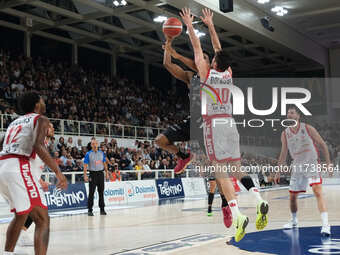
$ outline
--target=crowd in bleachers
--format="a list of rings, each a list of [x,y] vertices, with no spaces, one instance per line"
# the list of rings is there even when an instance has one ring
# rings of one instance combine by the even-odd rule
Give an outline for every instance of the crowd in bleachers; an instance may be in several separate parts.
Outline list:
[[[155,169],[174,169],[177,160],[176,156],[154,146],[153,142],[145,141],[136,141],[134,148],[130,148],[118,147],[115,139],[104,138],[106,139],[100,143],[100,150],[104,151],[106,155],[110,172],[118,172],[119,170],[123,180],[132,179],[136,179],[138,171],[141,171],[141,179],[155,178],[155,174],[149,171]],[[75,142],[71,136],[66,140],[61,136],[57,142],[53,137],[48,145],[48,148],[50,153],[56,161],[63,172],[83,171],[83,160],[87,152],[91,149],[90,144],[84,144],[80,138]],[[160,174],[164,177],[170,177],[170,172]],[[132,170],[137,171],[134,173],[123,173],[127,170]],[[82,178],[80,175],[80,181]]]
[[[75,120],[126,125],[145,126],[164,128],[180,120],[186,115],[187,111],[182,99],[172,90],[166,91],[152,86],[146,87],[140,83],[123,77],[111,79],[106,75],[92,70],[87,70],[79,66],[73,66],[66,62],[56,61],[40,57],[26,58],[22,55],[0,49],[0,113],[12,114],[4,119],[4,128],[17,116],[15,105],[16,100],[23,92],[31,90],[38,90],[45,99],[47,107],[47,116],[53,119],[66,119],[64,132],[76,132],[79,126],[74,123]],[[152,144],[138,142],[137,148],[119,148],[113,138],[110,142],[106,140],[100,147],[105,151],[109,162],[110,170],[143,170],[142,178],[153,178],[154,174],[148,171],[152,169],[173,169],[176,164],[176,157],[156,147]],[[66,142],[61,137],[58,141],[52,140],[49,146],[50,153],[57,161],[63,171],[82,171],[82,160],[89,149],[81,140],[74,141],[69,137]],[[315,125],[328,144],[332,159],[340,163],[340,131],[339,126]],[[256,136],[252,137],[242,136],[241,130],[241,144],[263,146],[280,144],[279,134],[275,136]],[[242,165],[274,165],[277,161],[252,156],[243,156]],[[146,137],[149,131],[148,137],[153,138],[158,134],[145,128],[124,127],[124,136],[134,136],[136,130],[139,137]],[[80,127],[83,133],[94,134],[93,125],[82,123]],[[106,124],[96,126],[96,134],[108,134]],[[121,127],[115,126],[111,132],[112,136],[122,133]],[[122,177],[127,179],[136,178],[136,174],[127,174]],[[56,130],[60,131],[60,125],[55,125]]]
[[[141,126],[167,127],[169,123],[174,123],[185,115],[181,98],[175,95],[173,91],[161,90],[155,87],[147,87],[135,81],[123,77],[111,79],[106,75],[92,70],[86,70],[79,66],[73,66],[66,62],[54,62],[49,59],[40,57],[32,58],[26,58],[22,55],[8,52],[0,49],[0,113],[15,114],[14,102],[23,92],[31,90],[38,90],[46,101],[48,117],[69,120],[65,131],[71,131],[78,127],[73,125],[74,120]],[[106,126],[101,126],[95,131],[99,134],[107,134]],[[91,128],[91,126],[85,125],[81,128]],[[144,129],[140,129],[139,131],[143,136]],[[128,129],[124,132],[134,132]],[[94,130],[88,130],[89,134]]]

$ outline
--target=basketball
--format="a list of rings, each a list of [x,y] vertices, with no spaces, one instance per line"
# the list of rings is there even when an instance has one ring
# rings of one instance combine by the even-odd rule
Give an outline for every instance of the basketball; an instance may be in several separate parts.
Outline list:
[[[181,34],[182,30],[182,24],[180,20],[176,18],[172,17],[168,19],[164,22],[163,27],[163,33],[168,36],[173,38],[178,36]]]

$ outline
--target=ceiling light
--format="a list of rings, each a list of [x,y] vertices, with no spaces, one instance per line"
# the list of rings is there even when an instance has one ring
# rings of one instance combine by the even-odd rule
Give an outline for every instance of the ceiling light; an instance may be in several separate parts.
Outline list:
[[[280,6],[275,6],[275,7],[271,9],[271,11],[276,13],[276,15],[281,16],[283,16],[287,14],[288,12],[288,10]]]
[[[257,0],[258,3],[263,4],[270,2],[270,0]]]
[[[155,20],[152,21],[161,23],[167,20],[168,18],[165,16],[159,16],[153,19]]]
[[[128,4],[126,0],[113,0],[113,5],[116,7],[122,6],[126,6]]]

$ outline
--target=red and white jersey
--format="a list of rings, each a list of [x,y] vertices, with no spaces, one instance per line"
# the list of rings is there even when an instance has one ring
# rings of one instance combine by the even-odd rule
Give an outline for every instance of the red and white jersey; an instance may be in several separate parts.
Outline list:
[[[205,93],[206,103],[206,117],[229,117],[232,115],[232,111],[231,94],[228,85],[232,85],[232,75],[230,67],[229,69],[223,72],[219,72],[213,69],[210,69],[205,82],[202,86],[202,93]],[[202,103],[205,101],[202,99]]]
[[[41,158],[37,155],[36,155],[35,159],[32,158],[30,162],[31,162],[32,175],[33,174],[34,174],[35,178],[40,179],[41,176],[44,170],[45,166],[45,164]],[[48,146],[48,142],[46,138],[45,140],[45,144],[46,148]]]
[[[307,163],[312,161],[318,160],[318,151],[316,146],[309,132],[307,125],[304,123],[299,123],[297,131],[295,131],[291,128],[287,128],[285,131],[287,142],[288,149],[291,156],[295,164],[296,163]]]
[[[35,157],[35,155],[33,147],[36,140],[37,133],[36,124],[38,119],[40,115],[38,114],[32,113],[21,116],[12,122],[7,129],[4,139],[2,152],[0,154],[1,156],[5,155],[12,154],[20,155],[30,157]]]

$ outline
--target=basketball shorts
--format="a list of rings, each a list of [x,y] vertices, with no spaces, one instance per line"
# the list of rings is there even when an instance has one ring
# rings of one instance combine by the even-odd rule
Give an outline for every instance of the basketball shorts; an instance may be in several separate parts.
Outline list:
[[[207,118],[204,122],[203,130],[205,149],[207,156],[211,162],[224,163],[240,160],[240,137],[236,125],[230,123],[235,123],[233,118],[223,118],[224,123],[220,122],[221,118]],[[219,120],[217,122],[213,120]]]
[[[178,142],[182,142],[189,141],[190,139],[190,116],[189,116],[183,120],[178,124],[172,125],[166,130],[163,133],[163,135],[167,137],[167,138],[171,143]]]
[[[311,163],[301,164],[295,163],[293,162],[292,166],[292,170],[290,182],[289,192],[294,193],[306,192],[308,185],[313,186],[313,185],[322,184],[322,178],[319,172],[316,171],[314,166],[317,166],[318,162],[316,159],[315,161],[311,161]]]
[[[11,156],[2,156],[0,159],[0,193],[3,197],[9,204],[11,209],[11,212],[15,212],[20,215],[23,214],[28,214],[34,207],[38,206],[47,209],[47,205],[44,193],[39,182],[39,180],[36,175],[32,174],[31,164],[29,158],[25,157]]]

